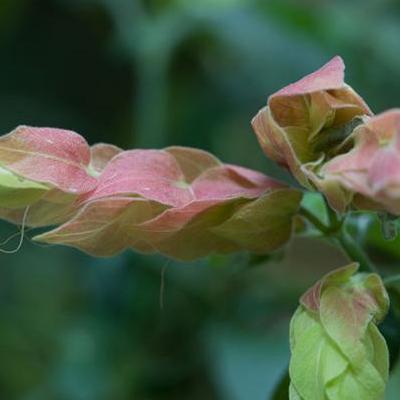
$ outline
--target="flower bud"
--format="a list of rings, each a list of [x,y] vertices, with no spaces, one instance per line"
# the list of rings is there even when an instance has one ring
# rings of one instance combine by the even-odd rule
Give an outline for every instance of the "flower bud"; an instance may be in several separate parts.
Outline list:
[[[388,379],[388,350],[385,342],[376,325],[386,315],[389,304],[388,295],[378,274],[356,273],[358,264],[350,264],[327,275],[304,294],[300,302],[301,304],[292,318],[290,332],[292,356],[289,369],[291,378],[290,399],[313,400],[350,400],[354,399],[371,400],[380,400],[384,398],[385,387]]]
[[[345,141],[357,125],[364,123],[365,116],[371,115],[371,111],[362,99],[351,87],[344,83],[344,65],[341,57],[335,57],[319,70],[284,88],[269,97],[267,107],[261,109],[251,122],[263,150],[272,160],[289,169],[300,183],[310,189],[314,189],[316,185],[313,181],[315,169],[323,162],[347,150]]]

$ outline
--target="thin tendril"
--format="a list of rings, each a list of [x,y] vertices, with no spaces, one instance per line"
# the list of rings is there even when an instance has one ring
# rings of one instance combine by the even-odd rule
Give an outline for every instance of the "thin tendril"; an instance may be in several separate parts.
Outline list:
[[[11,250],[0,249],[0,253],[7,254],[13,254],[17,252],[21,249],[24,239],[25,233],[25,229],[27,217],[28,216],[29,206],[27,206],[24,212],[21,224],[21,229],[18,233],[13,235],[7,239],[2,243],[0,243],[0,245],[2,245],[6,244],[13,238],[17,235],[20,234],[20,239],[18,244],[16,248]]]
[[[2,242],[0,242],[0,246],[6,245],[8,243],[13,239],[21,234],[21,231],[18,231],[10,236]],[[33,228],[28,228],[30,229],[25,228],[25,234],[33,230]],[[29,240],[31,239],[29,238],[28,238]]]

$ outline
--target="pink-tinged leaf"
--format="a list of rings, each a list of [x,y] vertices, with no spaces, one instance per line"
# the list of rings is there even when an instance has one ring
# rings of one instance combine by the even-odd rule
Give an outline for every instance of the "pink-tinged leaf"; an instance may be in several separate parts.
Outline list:
[[[65,192],[77,194],[88,192],[96,186],[96,180],[88,174],[87,168],[90,162],[90,150],[85,140],[79,135],[71,131],[52,128],[36,128],[25,126],[20,126],[10,133],[0,138],[0,165],[18,175],[31,180],[50,185]]]
[[[364,117],[372,114],[369,108],[359,95],[350,87],[344,83],[344,65],[341,57],[336,57],[317,71],[271,95],[268,100],[268,106],[261,109],[252,121],[252,125],[261,146],[268,157],[290,170],[297,180],[304,186],[313,190],[317,184],[310,178],[316,175],[307,174],[307,166],[315,163],[322,158],[324,162],[341,152],[348,135],[348,130],[354,125],[361,123]]]
[[[304,77],[298,81],[285,87],[274,94],[273,96],[290,96],[315,92],[323,90],[334,89],[338,89],[342,87],[344,83],[344,72],[345,66],[341,56],[335,56],[333,59],[316,71]]]
[[[301,398],[336,399],[349,399],[358,398],[367,400],[383,399],[385,386],[388,379],[389,356],[387,347],[375,324],[383,319],[388,310],[389,299],[381,278],[377,274],[363,273],[356,273],[357,265],[353,263],[328,274],[303,295],[300,306],[291,320],[290,339],[292,356],[289,368],[292,384]]]
[[[286,156],[281,148],[280,144],[276,142],[280,137],[284,136],[284,132],[280,135],[274,135],[274,130],[271,124],[275,124],[276,125],[272,118],[270,118],[270,112],[268,107],[264,107],[258,111],[257,115],[252,118],[251,124],[259,142],[261,147],[265,153],[269,158],[277,163],[283,167],[288,167],[288,161],[286,160]],[[279,129],[277,126],[275,129]]]
[[[91,160],[90,163],[90,168],[97,174],[101,173],[112,158],[123,151],[123,150],[114,145],[103,143],[98,143],[90,147]]]
[[[235,206],[236,200],[232,200],[227,204],[222,205],[215,202],[192,203],[182,208],[173,208],[163,211],[166,207],[159,203],[150,202],[142,198],[112,197],[94,200],[85,205],[79,213],[72,219],[58,228],[35,238],[37,240],[49,243],[68,245],[76,247],[95,256],[111,256],[127,248],[131,248],[145,253],[160,252],[178,259],[192,259],[206,255],[215,249],[227,246],[226,242],[217,242],[216,237],[206,230],[209,219],[213,224],[231,213]],[[237,247],[228,243],[227,249],[233,251]]]
[[[242,249],[234,243],[221,237],[213,233],[212,228],[220,224],[229,217],[244,204],[250,200],[237,198],[223,201],[195,201],[181,208],[167,210],[157,217],[145,223],[143,223],[141,227],[148,237],[155,250],[171,257],[182,260],[191,260],[209,255],[216,252],[221,253],[236,251]]]
[[[377,329],[374,324],[381,321],[388,311],[389,299],[381,278],[377,274],[365,273],[355,273],[358,265],[353,263],[346,267],[341,268],[328,274],[318,282],[302,297],[301,302],[307,311],[312,311],[315,320],[319,325],[327,339],[339,350],[340,357],[348,363],[352,378],[371,394],[371,399],[380,398],[377,393],[382,394],[387,378],[388,367],[387,358],[387,349],[383,340],[376,336]],[[322,383],[329,389],[331,385],[325,379]],[[381,349],[382,353],[378,355],[373,354],[377,349]],[[336,378],[332,383],[341,385]],[[378,348],[373,350],[373,345]],[[369,339],[375,341],[370,343]],[[301,331],[296,334],[301,335]]]
[[[284,189],[283,185],[259,173],[244,168],[223,164],[208,153],[192,149],[172,148],[165,150],[138,150],[121,153],[109,162],[99,178],[98,188],[86,196],[82,196],[79,201],[80,211],[76,216],[59,227],[36,238],[41,241],[71,245],[95,255],[111,255],[128,247],[145,252],[157,251],[178,259],[193,259],[215,252],[226,252],[242,249],[267,251],[278,247],[290,238],[292,227],[292,220],[297,211],[302,194],[296,190]],[[240,230],[234,236],[235,226],[240,226]],[[139,214],[143,208],[148,211]],[[108,240],[102,239],[116,235]]]
[[[336,157],[324,165],[319,173],[324,181],[335,180],[350,193],[356,196],[356,206],[368,209],[383,209],[395,214],[400,214],[400,136],[400,110],[391,110],[371,118],[363,125],[357,128],[354,133],[354,146],[352,150],[342,155]]]
[[[186,181],[190,183],[204,172],[214,167],[218,167],[222,165],[221,161],[211,154],[205,151],[197,149],[177,146],[172,146],[165,149],[165,151],[174,157],[184,175]]]
[[[359,370],[364,370],[363,374],[371,375],[375,375],[375,370],[370,365],[365,363],[366,355],[365,343],[363,341],[370,323],[380,322],[381,317],[386,315],[388,308],[388,299],[386,291],[379,276],[375,274],[370,274],[365,276],[360,275],[351,281],[347,287],[328,286],[322,294],[319,314],[321,322],[326,332],[351,362],[352,365]],[[364,286],[364,281],[372,282],[375,288],[379,287],[379,291],[370,291],[368,287],[368,282]],[[385,297],[385,302],[381,301]]]
[[[73,246],[96,256],[111,256],[126,248],[130,247],[142,252],[160,252],[176,259],[191,260],[216,252],[223,253],[241,250],[264,252],[273,250],[284,244],[290,237],[292,230],[292,219],[298,209],[301,193],[279,188],[279,194],[274,191],[268,192],[258,200],[239,198],[222,201],[197,201],[180,208],[170,208],[164,211],[162,204],[151,202],[152,215],[141,210],[145,207],[149,207],[142,198],[103,198],[89,202],[74,218],[58,228],[35,238],[36,240]],[[282,201],[286,207],[284,212],[276,207],[282,207]],[[147,218],[144,222],[135,216]]]
[[[144,252],[150,252],[154,250],[152,246],[146,242],[146,238],[137,227],[142,222],[160,213],[166,207],[158,203],[148,201],[142,198],[115,196],[114,197],[97,199],[88,203],[73,217],[64,224],[52,231],[39,235],[34,239],[49,243],[73,246],[95,256],[112,256],[128,247],[132,247]]]
[[[156,201],[163,204],[171,206],[177,206],[185,204],[193,199],[193,195],[181,169],[175,158],[170,154],[163,150],[131,150],[122,152],[111,160],[103,171],[99,178],[98,184],[94,191],[84,198],[84,202],[105,197],[123,195],[142,196],[147,199]]]
[[[393,147],[388,147],[390,148],[382,149],[376,153],[374,157],[368,173],[368,177],[367,177],[372,193],[379,193],[387,190],[388,192],[393,188],[397,188],[398,193],[400,190],[400,152]]]
[[[280,247],[290,239],[293,228],[293,217],[297,214],[302,195],[301,193],[292,189],[275,189],[267,193],[255,200],[244,205],[228,219],[221,224],[212,229],[214,233],[237,244],[240,248],[244,248],[254,252],[264,253]]]
[[[220,200],[225,199],[234,198],[239,196],[253,198],[261,195],[267,189],[282,188],[283,185],[272,179],[262,174],[239,167],[228,165],[216,168],[212,168],[205,172],[192,182],[192,192],[196,200],[211,200],[216,199]]]
[[[327,274],[320,280],[314,284],[311,288],[306,291],[300,299],[300,302],[303,306],[311,311],[318,312],[320,305],[320,300],[322,292],[327,286],[332,284],[336,285],[344,283],[349,280],[352,275],[358,270],[358,263],[353,263],[343,267],[335,270]]]
[[[324,316],[323,321],[338,327],[343,332],[349,335],[354,335],[358,341],[368,323],[372,320],[379,322],[386,315],[389,305],[389,301],[387,293],[380,277],[376,274],[365,274],[361,273],[355,274],[358,269],[358,263],[353,263],[333,271],[325,275],[322,279],[317,282],[301,297],[300,302],[307,310],[320,314],[321,318],[323,313],[327,310]],[[347,320],[343,324],[335,322],[336,320],[332,316],[335,309],[341,318]],[[327,291],[331,291],[336,290],[335,295],[326,295]],[[326,296],[324,306],[320,301]],[[340,291],[341,295],[337,295]]]

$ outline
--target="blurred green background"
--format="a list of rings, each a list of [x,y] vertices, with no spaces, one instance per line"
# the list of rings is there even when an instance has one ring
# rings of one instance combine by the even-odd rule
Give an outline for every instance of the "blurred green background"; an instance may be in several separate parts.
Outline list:
[[[262,155],[248,121],[265,104],[268,94],[314,70],[339,53],[347,64],[347,80],[377,112],[400,104],[400,2],[383,0],[334,1],[296,0],[0,0],[0,132],[5,134],[19,124],[62,127],[78,131],[91,143],[106,141],[122,147],[161,147],[173,144],[199,147],[211,151],[223,160],[257,169],[290,180]],[[328,244],[308,238],[294,239],[287,249],[266,260],[242,253],[224,257],[215,256],[193,263],[179,263],[156,256],[143,256],[130,251],[111,259],[95,259],[68,248],[39,246],[30,242],[28,233],[22,249],[15,255],[0,254],[0,400],[267,400],[288,364],[288,323],[300,294],[326,271],[344,263],[344,257]],[[384,243],[373,225],[364,238],[373,257],[395,268],[400,262],[400,241]],[[400,388],[400,370],[391,381],[387,399],[397,399]],[[17,230],[3,221],[0,225],[1,238],[6,239]],[[14,248],[18,238],[0,247]]]

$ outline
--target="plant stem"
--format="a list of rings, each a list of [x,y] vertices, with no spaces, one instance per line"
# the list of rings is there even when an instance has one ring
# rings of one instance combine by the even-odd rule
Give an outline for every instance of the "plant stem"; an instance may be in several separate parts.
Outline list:
[[[367,255],[351,236],[350,234],[343,229],[336,237],[337,242],[339,243],[341,247],[345,252],[351,260],[358,262],[360,266],[360,271],[367,271],[371,272],[378,273],[376,268]]]
[[[325,225],[324,223],[320,221],[317,217],[304,207],[301,207],[299,211],[302,216],[306,219],[320,231],[324,234],[328,235],[330,231],[330,227]]]
[[[329,220],[331,231],[335,232],[339,231],[343,224],[344,218],[339,218],[337,214],[330,206],[326,199],[327,198],[324,198],[325,206]]]
[[[343,220],[338,218],[335,212],[327,205],[326,205],[330,223],[329,227],[323,223],[313,214],[308,210],[303,207],[300,210],[300,214],[308,220],[313,225],[325,236],[334,238],[335,240],[352,261],[358,262],[360,266],[360,271],[366,271],[378,273],[377,269],[369,259],[367,255],[347,231],[343,225]]]

